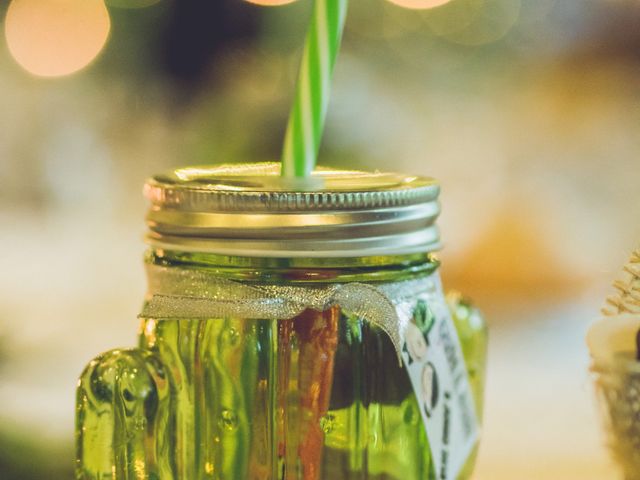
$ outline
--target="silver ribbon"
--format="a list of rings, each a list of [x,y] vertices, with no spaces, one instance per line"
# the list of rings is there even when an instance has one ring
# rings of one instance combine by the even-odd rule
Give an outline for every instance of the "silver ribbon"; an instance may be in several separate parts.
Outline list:
[[[402,333],[410,319],[407,315],[398,315],[398,310],[421,294],[435,290],[435,284],[431,276],[397,282],[379,284],[351,283],[316,286],[285,286],[253,284],[222,278],[219,274],[202,270],[147,265],[148,293],[140,318],[161,320],[176,319],[238,318],[255,319],[290,319],[309,309],[323,311],[338,304],[345,312],[361,318],[382,329],[391,339],[401,364]]]

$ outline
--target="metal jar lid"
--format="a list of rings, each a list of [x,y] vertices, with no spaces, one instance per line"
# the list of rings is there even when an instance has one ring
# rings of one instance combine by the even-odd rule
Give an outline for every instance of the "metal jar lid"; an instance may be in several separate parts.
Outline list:
[[[280,163],[254,163],[181,168],[165,175],[158,175],[148,180],[145,186],[145,195],[151,204],[147,217],[148,232],[147,241],[153,247],[175,250],[245,256],[274,257],[352,257],[406,254],[432,251],[439,248],[439,235],[435,222],[440,210],[438,201],[439,187],[435,179],[390,173],[353,171],[318,168],[310,179],[291,182],[280,177]]]

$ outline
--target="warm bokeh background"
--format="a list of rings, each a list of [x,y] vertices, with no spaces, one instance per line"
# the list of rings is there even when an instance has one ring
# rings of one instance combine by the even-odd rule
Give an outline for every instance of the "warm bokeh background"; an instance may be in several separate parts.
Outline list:
[[[484,437],[475,480],[597,480],[617,478],[603,447],[590,384],[584,334],[629,252],[640,242],[640,2],[630,0],[352,0],[337,70],[320,163],[406,171],[438,177],[443,184],[441,224],[446,247],[442,253],[444,281],[472,295],[491,321],[491,340]],[[14,0],[0,3],[0,362],[0,473],[3,480],[72,478],[74,383],[84,364],[100,351],[135,344],[136,316],[145,287],[141,264],[144,203],[140,192],[145,176],[183,164],[267,160],[278,158],[311,1],[303,0],[272,8],[237,0],[106,0],[46,0]],[[265,5],[287,1],[254,0]]]

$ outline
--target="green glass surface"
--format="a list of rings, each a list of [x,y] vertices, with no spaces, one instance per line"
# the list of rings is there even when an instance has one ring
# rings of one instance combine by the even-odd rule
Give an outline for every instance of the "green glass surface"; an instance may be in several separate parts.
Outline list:
[[[77,392],[77,479],[242,480],[422,480],[434,478],[426,433],[408,375],[398,363],[393,344],[382,330],[334,306],[322,312],[307,310],[288,320],[230,318],[157,320],[148,318],[141,323],[139,348],[109,351],[90,362],[81,376]],[[147,263],[170,267],[208,270],[223,278],[249,283],[276,285],[319,285],[352,282],[371,283],[397,281],[434,273],[439,263],[430,255],[336,259],[276,259],[229,257],[155,250],[147,253]],[[478,412],[481,408],[485,366],[486,328],[472,306],[454,295],[449,300],[468,369]],[[471,458],[460,477],[468,478],[474,463]]]

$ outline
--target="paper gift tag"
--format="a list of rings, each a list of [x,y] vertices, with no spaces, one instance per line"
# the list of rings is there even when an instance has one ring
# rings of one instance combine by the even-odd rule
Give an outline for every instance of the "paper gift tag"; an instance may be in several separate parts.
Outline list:
[[[443,294],[440,279],[434,276],[429,279],[429,288],[416,299],[396,305],[398,315],[406,326],[402,336],[402,357],[416,395],[429,442],[436,478],[440,480],[455,480],[472,452],[479,436],[479,427],[469,380],[459,339]]]

